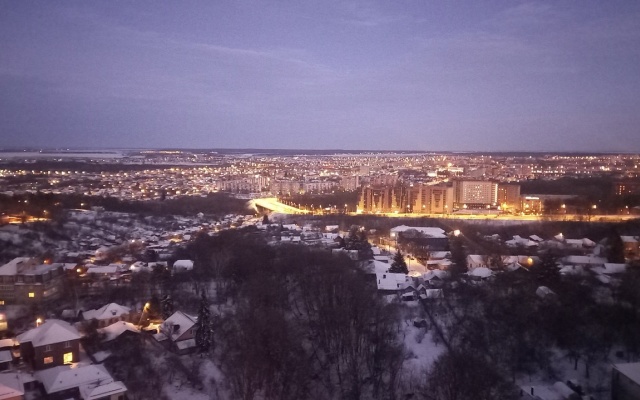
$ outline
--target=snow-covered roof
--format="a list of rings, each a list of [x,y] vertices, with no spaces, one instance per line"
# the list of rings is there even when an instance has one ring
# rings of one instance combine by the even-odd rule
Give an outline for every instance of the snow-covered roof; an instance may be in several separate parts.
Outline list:
[[[424,289],[423,293],[420,294],[420,298],[424,299],[443,298],[444,296],[442,289]]]
[[[39,264],[36,259],[25,257],[17,257],[0,267],[0,276],[12,276],[17,274],[32,275],[41,275],[46,273],[49,271],[59,268],[64,265],[60,263],[48,264]]]
[[[87,271],[88,274],[116,274],[118,271],[118,267],[114,266],[94,266],[88,268]]]
[[[192,260],[184,259],[180,260],[177,260],[173,265],[173,269],[184,269],[189,270],[193,269],[194,264]]]
[[[447,271],[441,270],[431,270],[424,274],[423,275],[423,280],[428,281],[430,281],[435,278],[441,279],[445,279],[449,277],[449,273]]]
[[[365,267],[365,271],[368,273],[386,273],[389,269],[391,267],[389,263],[387,263],[377,260],[369,260],[368,264]]]
[[[603,265],[606,263],[606,259],[601,257],[587,256],[572,255],[564,257],[563,262],[570,264],[595,265]]]
[[[479,268],[475,268],[466,274],[470,276],[485,278],[489,277],[493,274],[491,270],[489,268],[483,267],[477,267]]]
[[[604,263],[604,267],[600,267],[594,268],[595,273],[611,275],[612,274],[618,274],[626,272],[627,265],[623,263]]]
[[[129,322],[122,321],[118,321],[104,328],[99,329],[98,331],[106,335],[104,341],[110,341],[115,339],[125,332],[130,331],[136,333],[140,333],[139,329],[136,326]]]
[[[31,342],[34,347],[36,347],[80,339],[80,335],[76,328],[64,321],[55,319],[49,319],[40,325],[40,326],[30,330],[18,336],[17,339],[19,343]]]
[[[400,273],[390,273],[376,273],[376,277],[377,285],[378,290],[394,290],[403,289],[407,284],[409,280],[406,274]]]
[[[621,236],[621,240],[625,243],[638,243],[640,240],[640,238],[636,236]]]
[[[539,286],[536,291],[536,295],[541,298],[545,298],[549,296],[555,296],[555,292],[554,292],[549,288],[545,286]]]
[[[173,314],[162,323],[162,327],[164,331],[171,332],[171,339],[175,341],[185,332],[193,327],[196,323],[196,317],[189,316],[189,315],[181,311],[177,311]],[[172,327],[179,326],[177,330]],[[157,335],[164,335],[161,333]]]
[[[552,385],[521,386],[522,391],[527,394],[528,398],[533,398],[537,400],[565,400],[573,397],[570,396],[577,396],[577,394],[563,382],[557,382]],[[533,396],[529,395],[533,391]]]
[[[536,235],[530,235],[529,238],[534,241],[538,242],[542,242],[543,240],[542,238]]]
[[[88,310],[82,313],[85,320],[97,319],[95,320],[104,320],[119,317],[124,314],[130,313],[130,308],[113,303],[110,303],[100,308],[95,310]]]
[[[635,363],[630,363],[614,364],[614,368],[636,383],[636,384],[640,384],[640,361]]]
[[[584,275],[585,271],[583,267],[579,265],[565,265],[560,268],[560,274],[567,275]]]
[[[434,227],[412,227],[404,225],[400,225],[391,229],[390,231],[392,234],[396,234],[402,232],[410,230],[415,230],[427,236],[434,238],[447,238],[444,230],[440,228]]]
[[[80,392],[83,400],[94,400],[106,398],[111,398],[110,396],[117,394],[123,393],[127,391],[127,389],[123,382],[118,381],[101,384],[93,384],[84,385],[80,387]]]
[[[435,260],[449,258],[451,257],[451,252],[449,251],[433,251],[435,252],[430,252],[429,257],[430,260]]]
[[[0,400],[20,398],[24,395],[24,383],[22,379],[20,373],[2,373],[0,376]]]
[[[103,365],[87,365],[74,368],[67,366],[60,366],[36,372],[35,374],[39,381],[42,383],[47,394],[55,393],[61,391],[78,387],[79,388],[93,386],[95,387],[115,382]],[[121,386],[126,392],[126,387]]]
[[[28,257],[17,257],[0,267],[0,275],[16,275],[18,270],[18,265],[25,262],[27,262],[31,259]]]

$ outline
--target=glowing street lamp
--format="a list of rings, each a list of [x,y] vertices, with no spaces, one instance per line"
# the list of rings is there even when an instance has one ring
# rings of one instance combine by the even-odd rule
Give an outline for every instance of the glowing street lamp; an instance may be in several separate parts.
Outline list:
[[[38,317],[36,320],[36,327],[39,327],[42,323],[43,322],[41,318]]]

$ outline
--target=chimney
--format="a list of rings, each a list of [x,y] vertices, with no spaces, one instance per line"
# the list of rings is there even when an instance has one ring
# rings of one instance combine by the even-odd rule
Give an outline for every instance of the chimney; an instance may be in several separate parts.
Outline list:
[[[530,392],[531,396],[534,396],[534,387],[531,387]]]

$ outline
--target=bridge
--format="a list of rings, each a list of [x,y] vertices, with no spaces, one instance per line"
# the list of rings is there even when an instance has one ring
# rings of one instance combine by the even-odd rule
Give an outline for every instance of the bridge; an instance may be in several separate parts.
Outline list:
[[[253,199],[248,202],[248,206],[256,210],[259,210],[259,208],[265,209],[276,213],[289,214],[306,214],[309,212],[280,202],[275,198],[259,198],[257,199]]]

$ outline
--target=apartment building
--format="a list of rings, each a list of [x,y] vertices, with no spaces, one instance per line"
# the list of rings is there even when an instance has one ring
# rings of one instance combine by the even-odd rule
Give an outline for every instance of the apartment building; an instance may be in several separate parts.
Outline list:
[[[17,257],[0,268],[0,305],[5,304],[27,304],[36,303],[58,299],[61,295],[63,291],[64,273],[62,264],[46,264],[40,263],[37,259],[25,257]]]

